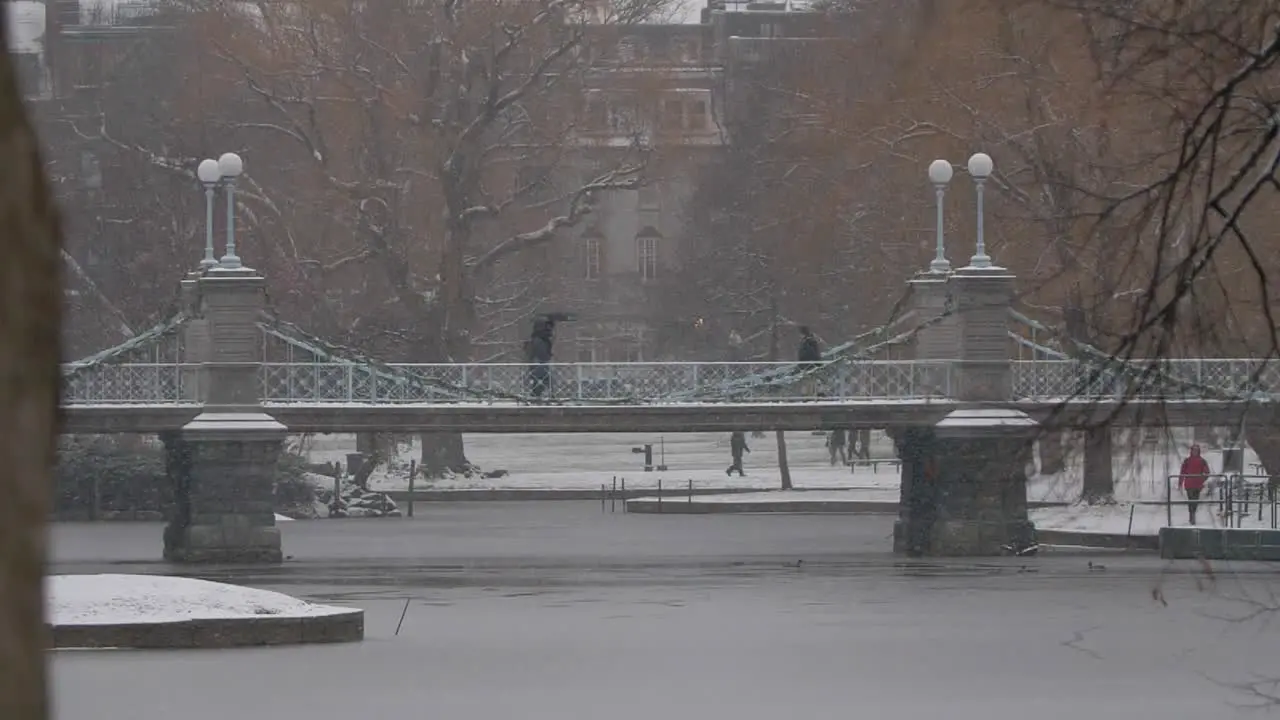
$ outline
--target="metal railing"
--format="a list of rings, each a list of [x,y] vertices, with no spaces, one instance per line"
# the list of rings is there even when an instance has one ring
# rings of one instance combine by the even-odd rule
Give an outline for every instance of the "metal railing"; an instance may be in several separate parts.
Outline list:
[[[913,400],[951,397],[951,361],[839,360],[807,370],[794,363],[590,363],[548,364],[549,389],[541,399],[558,402],[656,403],[783,402],[814,400]],[[528,364],[384,364],[336,363],[264,363],[261,369],[263,401],[269,403],[396,403],[525,401],[532,395]],[[1074,397],[1099,400],[1127,398],[1198,400],[1280,392],[1280,364],[1261,360],[1201,359],[1118,363],[1083,363],[1072,360],[1011,361],[1014,399],[1047,401]],[[199,366],[170,363],[65,365],[64,405],[196,403]]]
[[[1264,511],[1271,529],[1277,529],[1278,523],[1277,492],[1277,478],[1267,475],[1256,475],[1234,474],[1228,476],[1219,493],[1224,521],[1228,527],[1242,527],[1245,519],[1256,512],[1256,519],[1261,524],[1264,520]]]
[[[1243,527],[1244,520],[1255,513],[1258,523],[1268,521],[1271,529],[1280,528],[1280,507],[1277,502],[1277,491],[1280,478],[1267,475],[1225,474],[1206,474],[1202,495],[1196,500],[1174,500],[1173,487],[1179,483],[1180,475],[1171,475],[1166,478],[1166,524],[1173,527],[1173,506],[1189,506],[1194,503],[1203,508],[1216,509],[1225,526],[1238,528]]]
[[[68,365],[63,367],[62,401],[64,405],[152,405],[198,403],[200,397],[198,385],[201,365],[197,364],[155,363],[98,364],[90,367]]]
[[[1124,362],[1083,362],[1075,360],[1012,360],[1014,398],[1038,400],[1075,398],[1094,399],[1121,398],[1196,400],[1246,396],[1280,390],[1280,363],[1266,360],[1237,359],[1132,360]]]
[[[902,361],[834,362],[808,370],[791,363],[598,363],[552,364],[541,366],[549,380],[539,400],[554,402],[652,403],[783,402],[826,400],[925,399],[948,397],[950,390],[950,363]],[[525,364],[397,364],[378,366],[347,363],[267,363],[262,370],[264,402],[272,404],[341,403],[375,404],[528,401],[534,397],[533,366]]]

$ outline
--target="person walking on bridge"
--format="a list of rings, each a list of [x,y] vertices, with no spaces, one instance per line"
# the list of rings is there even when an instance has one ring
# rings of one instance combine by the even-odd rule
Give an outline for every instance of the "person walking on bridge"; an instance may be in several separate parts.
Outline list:
[[[1201,454],[1201,449],[1199,445],[1191,445],[1190,454],[1182,463],[1179,478],[1179,487],[1183,492],[1187,500],[1189,519],[1190,525],[1196,525],[1196,516],[1200,497],[1207,479],[1211,472],[1209,464]]]
[[[799,326],[801,339],[798,349],[797,358],[800,371],[805,374],[800,383],[800,391],[802,396],[807,398],[813,396],[816,385],[816,377],[809,374],[821,366],[822,361],[821,348],[818,340],[808,326]]]
[[[554,323],[546,319],[538,319],[534,324],[531,336],[525,343],[526,362],[529,364],[528,375],[529,392],[535,402],[540,400],[551,391],[551,375],[549,366],[552,356]]]
[[[743,452],[749,453],[750,450],[746,442],[745,434],[740,431],[736,431],[731,434],[730,445],[732,463],[726,471],[726,476],[731,476],[734,471],[737,471],[740,477],[745,477],[745,473],[743,469]]]

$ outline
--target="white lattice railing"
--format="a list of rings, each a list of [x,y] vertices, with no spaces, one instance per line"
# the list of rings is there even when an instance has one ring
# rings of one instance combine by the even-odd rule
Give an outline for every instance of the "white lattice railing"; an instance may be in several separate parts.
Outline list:
[[[1046,400],[1072,398],[1091,399],[1126,398],[1178,400],[1209,400],[1240,399],[1273,394],[1280,389],[1280,362],[1246,359],[1180,359],[1154,361],[1136,360],[1103,364],[1085,363],[1073,360],[1043,360],[1013,361],[1013,392],[1015,399]]]
[[[63,405],[128,404],[144,404],[148,405],[190,403],[198,402],[197,384],[201,366],[170,363],[125,363],[87,366],[67,365],[63,367]]]
[[[545,367],[549,382],[544,398],[565,402],[651,403],[656,402],[772,402],[821,399],[910,399],[947,397],[949,386],[949,363],[898,361],[833,363],[805,373],[793,363],[620,363],[552,364]],[[347,403],[380,404],[440,402],[485,402],[529,399],[537,380],[534,367],[523,364],[404,364],[380,366],[335,363],[303,364],[266,364],[263,368],[263,396],[266,403]]]
[[[951,363],[944,361],[838,361],[804,373],[793,363],[622,363],[558,364],[548,365],[549,391],[543,396],[554,401],[635,404],[666,402],[779,402],[813,400],[906,400],[950,397]],[[438,402],[473,403],[529,400],[531,393],[530,366],[521,364],[377,365],[345,363],[268,363],[261,366],[262,399],[269,404],[385,404]],[[1102,364],[1086,364],[1071,360],[1012,361],[1014,400],[1149,398],[1154,399],[1213,399],[1246,398],[1280,393],[1280,363],[1245,359],[1204,359]],[[165,362],[64,366],[63,405],[196,403],[200,367]]]

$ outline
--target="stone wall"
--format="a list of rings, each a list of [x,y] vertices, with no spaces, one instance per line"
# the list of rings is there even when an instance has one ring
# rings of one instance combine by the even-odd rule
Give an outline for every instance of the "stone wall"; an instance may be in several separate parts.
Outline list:
[[[279,618],[275,617],[195,620],[176,622],[109,625],[58,625],[49,627],[53,648],[108,648],[175,649],[216,648],[361,641],[364,636],[363,610],[353,610],[347,613],[305,618]]]

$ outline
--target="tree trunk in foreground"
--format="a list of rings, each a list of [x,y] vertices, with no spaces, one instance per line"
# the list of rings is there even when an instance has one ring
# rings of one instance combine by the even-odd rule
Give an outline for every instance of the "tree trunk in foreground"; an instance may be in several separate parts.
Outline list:
[[[1057,430],[1052,430],[1042,433],[1038,441],[1040,468],[1040,475],[1053,475],[1061,472],[1066,469],[1067,446],[1065,433]]]
[[[1257,455],[1267,475],[1274,476],[1280,475],[1280,429],[1251,425],[1246,429],[1245,440]]]
[[[466,457],[462,433],[446,432],[448,433],[421,433],[421,471],[424,478],[437,479],[445,477],[449,471],[458,474],[465,474],[475,469]]]
[[[45,529],[52,492],[51,475],[57,431],[61,289],[59,278],[59,233],[56,211],[46,189],[34,132],[28,123],[5,40],[7,33],[5,13],[0,13],[0,175],[0,222],[4,259],[0,264],[0,469],[0,629],[0,718],[7,720],[46,720],[49,716],[45,660],[47,634],[44,617]]]
[[[784,430],[776,430],[776,436],[778,455],[778,463],[781,479],[781,490],[790,490],[793,488],[789,468],[785,435]]]
[[[1085,431],[1082,493],[1081,500],[1089,504],[1102,504],[1114,502],[1113,445],[1110,427],[1105,427],[1091,428]]]

